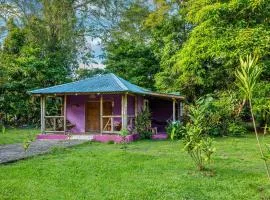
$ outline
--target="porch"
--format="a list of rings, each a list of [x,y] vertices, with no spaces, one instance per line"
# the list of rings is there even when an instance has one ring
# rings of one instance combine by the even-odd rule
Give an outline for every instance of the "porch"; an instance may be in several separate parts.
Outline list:
[[[151,116],[151,128],[156,130],[155,134],[160,133],[165,133],[165,128],[168,121],[180,120],[182,116],[182,105],[181,101],[157,97],[147,97],[139,95],[124,93],[126,94],[100,94],[79,95],[44,95],[40,96],[41,102],[41,134],[76,134],[81,135],[90,134],[94,135],[99,134],[119,134],[122,129],[127,129],[131,133],[135,133],[135,120],[138,114],[144,109],[149,109]],[[55,108],[53,113],[50,111],[52,106],[56,107]]]
[[[140,110],[142,109],[140,100],[136,95],[126,94],[90,94],[88,95],[76,95],[50,96],[44,95],[40,97],[41,101],[41,130],[42,134],[55,133],[70,134],[68,133],[77,134],[106,134],[104,133],[113,134],[118,134],[123,129],[131,130],[134,128],[135,118]],[[46,105],[55,103],[56,102],[61,102],[57,109],[57,114],[50,115]]]
[[[148,108],[151,114],[151,127],[149,127],[154,134],[165,133],[165,127],[168,121],[180,120],[183,114],[182,105],[183,97],[178,94],[169,94],[153,92],[133,84],[113,74],[107,74],[103,75],[98,75],[91,78],[46,88],[29,91],[32,95],[40,97],[41,103],[41,138],[49,138],[49,135],[62,138],[79,136],[84,137],[88,137],[85,135],[92,135],[97,138],[105,137],[104,135],[119,135],[120,131],[124,129],[128,130],[131,135],[136,135],[135,126],[135,119],[142,110]]]

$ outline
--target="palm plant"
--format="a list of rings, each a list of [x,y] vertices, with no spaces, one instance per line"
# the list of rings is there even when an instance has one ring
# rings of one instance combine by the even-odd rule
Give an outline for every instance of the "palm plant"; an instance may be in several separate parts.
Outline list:
[[[253,93],[257,83],[258,83],[260,75],[263,71],[261,66],[257,65],[258,57],[250,55],[249,55],[244,59],[240,57],[240,66],[237,70],[235,74],[237,79],[237,84],[238,88],[242,91],[244,99],[248,101],[253,124],[256,138],[259,149],[262,159],[263,159],[267,174],[269,181],[270,179],[269,169],[263,151],[259,138],[256,126],[253,109],[252,101],[253,97]]]

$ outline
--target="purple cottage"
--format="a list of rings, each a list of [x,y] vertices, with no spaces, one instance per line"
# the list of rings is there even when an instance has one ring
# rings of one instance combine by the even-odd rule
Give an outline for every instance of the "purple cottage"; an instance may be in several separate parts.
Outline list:
[[[161,133],[164,139],[165,129],[168,121],[172,121],[181,120],[183,113],[183,103],[184,97],[174,93],[167,94],[155,92],[142,88],[127,81],[111,73],[103,75],[97,75],[93,77],[82,80],[46,88],[31,91],[31,95],[39,96],[41,100],[41,133],[37,139],[66,139],[71,136],[77,140],[85,136],[95,140],[104,142],[112,140],[116,142],[120,142],[122,138],[118,135],[122,129],[127,129],[131,133],[127,138],[128,142],[138,138],[137,134],[134,129],[136,117],[142,110],[148,108],[151,114],[151,127],[148,128],[154,133],[153,138],[158,138]]]

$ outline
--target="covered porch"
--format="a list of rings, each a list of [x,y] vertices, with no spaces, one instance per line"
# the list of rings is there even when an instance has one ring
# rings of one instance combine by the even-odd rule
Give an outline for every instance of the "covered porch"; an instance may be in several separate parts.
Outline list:
[[[141,111],[146,108],[151,112],[151,128],[156,129],[155,133],[165,133],[165,127],[168,121],[182,120],[181,119],[183,113],[181,101],[171,98],[153,97],[149,97],[125,93],[127,94],[107,94],[69,95],[51,96],[44,95],[40,96],[41,102],[41,133],[44,134],[54,133],[63,134],[119,134],[122,128],[134,133],[135,124],[135,120],[138,114]],[[56,102],[60,102],[57,114],[55,115],[49,115],[49,113],[46,109],[48,105]]]
[[[48,95],[44,95],[40,96],[41,102],[41,130],[42,134],[55,133],[62,133],[66,134],[70,133],[75,134],[96,134],[98,133],[103,134],[107,133],[112,134],[118,134],[123,129],[133,130],[136,116],[143,106],[142,98],[132,94],[100,94],[96,93],[94,94],[84,94],[56,95],[52,96]],[[57,98],[61,103],[60,108],[57,115],[49,115],[46,109],[48,102],[55,102]]]
[[[120,131],[124,129],[129,131],[130,135],[136,134],[135,123],[136,118],[143,109],[148,109],[151,114],[151,127],[148,128],[155,134],[164,133],[168,121],[181,120],[183,114],[182,103],[184,98],[176,94],[168,94],[153,92],[135,85],[113,74],[106,74],[79,81],[31,91],[33,95],[40,97],[41,113],[41,137],[45,139],[51,137],[52,134],[57,135],[57,138],[66,138],[70,136],[79,138],[82,135],[91,135],[99,137],[102,135],[119,135]]]

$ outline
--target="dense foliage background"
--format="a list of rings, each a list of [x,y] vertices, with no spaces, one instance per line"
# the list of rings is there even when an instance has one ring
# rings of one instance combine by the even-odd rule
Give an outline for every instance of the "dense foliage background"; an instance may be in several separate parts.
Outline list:
[[[259,58],[258,62],[264,69],[255,97],[254,111],[262,126],[268,121],[270,77],[269,69],[270,39],[270,2],[265,0],[230,0],[226,1],[216,0],[156,0],[152,1],[132,0],[61,0],[32,0],[27,2],[19,0],[1,0],[0,15],[2,20],[0,32],[2,44],[0,51],[0,112],[6,123],[14,124],[35,123],[39,119],[39,104],[26,93],[31,89],[49,86],[102,73],[113,72],[143,87],[165,92],[180,92],[187,97],[187,102],[192,103],[203,96],[211,97],[211,107],[207,110],[214,110],[209,115],[215,124],[216,131],[211,131],[220,135],[223,130],[238,129],[241,121],[248,121],[250,117],[245,111],[247,107],[245,102],[241,101],[240,94],[235,85],[235,70],[239,64],[239,57],[255,53]],[[93,62],[93,54],[88,38],[100,38],[104,51],[103,59],[106,69],[85,68],[79,68],[80,64],[87,64]]]

